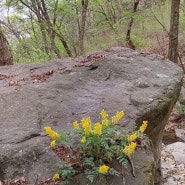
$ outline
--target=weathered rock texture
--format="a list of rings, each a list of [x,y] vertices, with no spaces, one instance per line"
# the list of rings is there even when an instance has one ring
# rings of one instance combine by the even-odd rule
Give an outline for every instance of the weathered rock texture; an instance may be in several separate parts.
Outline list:
[[[126,48],[112,48],[106,51],[90,53],[86,56],[73,59],[72,58],[54,61],[38,64],[6,66],[0,68],[0,123],[0,179],[13,178],[24,175],[28,177],[33,184],[37,175],[40,181],[51,177],[55,171],[55,162],[58,160],[48,146],[48,138],[43,131],[44,126],[48,125],[56,129],[61,129],[70,130],[72,127],[72,122],[86,116],[91,116],[93,121],[97,120],[101,109],[104,107],[111,116],[117,111],[124,110],[125,116],[120,123],[124,129],[132,129],[135,125],[139,126],[143,120],[148,120],[149,124],[146,132],[152,142],[152,154],[149,147],[148,152],[138,149],[134,161],[136,172],[136,177],[132,177],[131,173],[126,173],[125,178],[125,184],[136,185],[148,184],[153,184],[155,179],[156,184],[160,184],[160,160],[161,142],[165,125],[171,111],[179,95],[182,77],[182,71],[178,66],[171,62],[163,60],[160,56],[154,55],[144,55]],[[123,184],[122,178],[113,184]],[[103,184],[111,184],[111,180]]]

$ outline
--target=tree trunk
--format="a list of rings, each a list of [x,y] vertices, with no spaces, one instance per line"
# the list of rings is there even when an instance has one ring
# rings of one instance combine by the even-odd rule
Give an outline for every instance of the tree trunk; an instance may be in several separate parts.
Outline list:
[[[65,39],[62,34],[57,32],[57,31],[53,29],[53,30],[58,38],[61,42],[63,45],[65,50],[69,57],[72,57],[73,55],[69,47],[68,46],[68,45]]]
[[[1,66],[6,65],[12,65],[13,63],[13,59],[12,55],[8,46],[8,42],[5,37],[2,30],[1,23],[0,26],[0,64]]]
[[[176,63],[178,63],[178,38],[179,22],[179,14],[180,0],[172,0],[171,5],[171,16],[170,25],[169,40],[168,57],[168,59]]]
[[[49,16],[48,13],[45,2],[46,1],[42,0],[41,1],[42,8],[39,3],[40,2],[36,2],[38,3],[38,8],[39,6],[41,10],[47,25],[47,31],[50,38],[51,46],[52,49],[57,56],[58,58],[62,58],[62,54],[61,56],[60,51],[58,48],[55,43],[55,32],[53,30],[53,26]]]
[[[134,20],[134,17],[132,16],[128,24],[128,26],[126,34],[126,41],[129,47],[133,49],[135,49],[135,46],[132,40],[131,39],[131,31]],[[134,14],[137,10],[137,8],[139,4],[140,0],[135,0],[133,8],[133,12]]]
[[[88,0],[83,0],[81,1],[82,5],[81,20],[79,26],[79,32],[78,47],[78,55],[79,55],[83,54],[84,46],[84,42],[85,28],[87,13],[88,4]]]
[[[22,1],[20,2],[32,11],[30,12],[33,12],[37,17],[38,21],[38,25],[39,25],[42,37],[43,44],[43,48],[45,52],[49,54],[50,52],[50,48],[49,46],[50,44],[47,39],[47,32],[44,21],[43,20],[41,13],[42,12],[38,10],[40,9],[38,9],[36,1],[31,1],[31,6],[28,5]]]
[[[32,11],[37,17],[41,31],[44,45],[45,50],[49,52],[49,50],[53,51],[57,56],[59,58],[63,57],[62,56],[59,49],[58,48],[55,43],[55,38],[56,34],[54,30],[54,25],[53,25],[48,13],[48,9],[47,9],[45,0],[37,1],[39,0],[32,0],[29,5],[28,1],[26,4],[25,1],[21,0],[20,0],[21,3]],[[64,44],[64,48],[66,49],[67,41],[65,46]],[[63,42],[62,43],[63,45]]]

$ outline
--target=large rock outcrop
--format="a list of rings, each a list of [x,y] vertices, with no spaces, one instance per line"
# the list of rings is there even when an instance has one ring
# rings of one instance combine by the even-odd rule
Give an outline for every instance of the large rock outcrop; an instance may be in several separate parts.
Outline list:
[[[145,55],[135,51],[125,48],[112,48],[105,51],[94,52],[82,57],[72,59],[72,58],[47,62],[47,63],[6,66],[0,68],[0,131],[0,179],[13,178],[20,176],[27,176],[32,184],[38,176],[38,180],[43,180],[52,176],[55,171],[55,162],[59,160],[48,146],[48,138],[43,130],[44,126],[49,125],[56,129],[63,129],[67,131],[72,128],[72,122],[86,116],[91,116],[92,120],[96,120],[101,109],[104,107],[111,116],[117,111],[124,110],[125,116],[120,123],[124,129],[128,130],[141,124],[143,120],[148,120],[149,124],[146,132],[151,140],[152,145],[148,152],[138,149],[134,161],[136,172],[136,178],[129,174],[125,175],[125,184],[139,185],[146,184],[160,184],[160,155],[162,138],[165,125],[171,111],[179,95],[182,78],[182,70],[175,64],[156,55]],[[110,184],[111,181],[105,183]]]

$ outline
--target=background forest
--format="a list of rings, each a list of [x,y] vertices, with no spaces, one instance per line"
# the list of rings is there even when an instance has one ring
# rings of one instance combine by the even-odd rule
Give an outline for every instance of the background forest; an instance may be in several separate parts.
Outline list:
[[[9,60],[5,64],[18,63],[25,63],[45,61],[58,58],[67,57],[74,57],[80,55],[89,51],[103,49],[113,46],[128,46],[134,49],[140,50],[144,52],[149,51],[166,56],[168,47],[168,30],[170,30],[171,1],[167,0],[0,0],[0,41],[1,45],[0,50],[2,57],[2,52],[9,53]],[[185,1],[182,1],[179,8],[180,15],[179,24],[179,30],[180,46],[184,46],[185,22]],[[5,57],[4,60],[5,62],[8,57]],[[8,50],[5,49],[7,45]]]

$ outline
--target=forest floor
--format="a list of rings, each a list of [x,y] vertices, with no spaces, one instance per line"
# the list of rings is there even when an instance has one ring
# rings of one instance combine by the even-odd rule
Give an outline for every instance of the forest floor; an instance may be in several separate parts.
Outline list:
[[[163,178],[163,185],[184,185],[185,183],[185,158],[183,157],[185,152],[183,152],[184,147],[183,143],[185,142],[185,114],[182,114],[179,110],[179,106],[181,106],[177,103],[172,112],[166,125],[164,134],[163,139],[163,143],[161,155],[161,159]],[[180,135],[176,134],[178,129],[180,131]]]
[[[179,109],[179,105],[177,103],[176,105],[172,111],[172,112],[167,123],[165,128],[164,139],[164,143],[163,147],[164,149],[166,145],[172,143],[179,141],[175,134],[175,128],[177,128],[185,130],[185,114],[181,114]],[[168,37],[163,35],[164,36],[160,36],[158,35],[155,34],[151,35],[149,39],[150,39],[151,46],[147,47],[143,47],[138,50],[142,52],[145,53],[154,53],[160,55],[167,56],[168,44]],[[10,181],[8,180],[4,182],[0,181],[0,185],[27,185],[29,184],[27,179],[26,177],[22,177],[22,178],[15,180]],[[60,184],[59,180],[54,182],[52,179],[49,179],[44,182],[39,183],[35,182],[34,185],[55,185]],[[185,61],[185,56],[183,54],[183,46],[180,45],[180,56],[182,61]],[[166,160],[164,159],[168,156],[162,155],[163,159],[161,160]],[[166,185],[165,179],[163,185]],[[184,63],[184,68],[185,66],[185,62]],[[181,63],[178,64],[181,65]],[[177,174],[172,174],[175,175]]]

